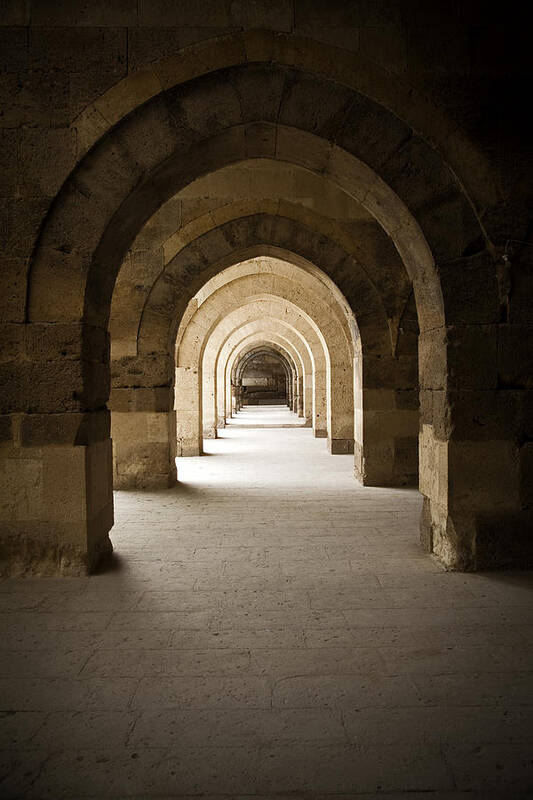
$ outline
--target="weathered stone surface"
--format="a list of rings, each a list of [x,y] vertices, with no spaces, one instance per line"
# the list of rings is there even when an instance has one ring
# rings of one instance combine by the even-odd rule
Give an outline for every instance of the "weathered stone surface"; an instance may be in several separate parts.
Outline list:
[[[307,430],[233,430],[207,445],[211,457],[182,463],[183,488],[150,494],[129,492],[117,494],[117,523],[112,535],[120,570],[67,580],[7,580],[0,591],[2,639],[0,686],[2,746],[4,750],[4,794],[64,797],[140,791],[148,798],[182,792],[184,787],[216,797],[224,785],[229,796],[251,791],[258,796],[324,792],[323,796],[388,793],[394,795],[438,794],[482,800],[491,795],[526,797],[529,785],[531,674],[531,578],[527,573],[470,575],[447,572],[417,548],[416,533],[420,499],[415,491],[354,488],[350,456],[332,458]],[[284,494],[271,484],[274,471]]]
[[[0,532],[1,566],[2,575],[84,575],[112,551],[107,533],[113,525],[113,509],[111,485],[111,443],[108,439],[85,446],[61,445],[45,445],[41,447],[15,447],[2,452],[1,468],[4,478],[2,485]]]
[[[335,441],[354,441],[358,471],[386,483],[391,474],[401,484],[412,471],[417,381],[421,384],[421,480],[435,552],[451,567],[475,567],[478,535],[492,542],[498,519],[521,520],[530,503],[531,377],[531,310],[529,144],[520,98],[527,92],[525,48],[505,18],[485,14],[481,31],[476,10],[437,5],[301,2],[155,3],[122,1],[79,6],[44,1],[30,4],[9,0],[0,11],[2,74],[0,217],[2,330],[2,449],[19,451],[20,508],[38,501],[26,488],[45,478],[38,450],[87,447],[89,461],[107,438],[109,384],[108,320],[115,345],[112,373],[117,413],[145,415],[143,434],[173,458],[174,433],[163,443],[158,419],[172,416],[168,399],[174,378],[174,339],[188,302],[202,285],[253,247],[284,249],[324,271],[344,296],[332,295],[353,314],[345,340],[354,345],[353,359],[339,358],[330,312],[323,313],[306,357],[316,361],[320,336],[329,342],[328,357],[313,370],[301,360],[289,403]],[[212,401],[208,431],[220,416],[214,363],[206,382]],[[76,497],[92,496],[82,471],[72,468],[80,483]],[[47,536],[52,522],[35,514],[32,523]],[[273,285],[259,275],[255,290],[268,295]],[[201,424],[195,425],[193,449],[201,451]],[[123,278],[112,301],[116,275],[124,262]],[[302,305],[303,281],[292,297]],[[97,520],[110,505],[98,500]],[[68,491],[71,476],[58,469]],[[501,58],[491,57],[497,42]]]

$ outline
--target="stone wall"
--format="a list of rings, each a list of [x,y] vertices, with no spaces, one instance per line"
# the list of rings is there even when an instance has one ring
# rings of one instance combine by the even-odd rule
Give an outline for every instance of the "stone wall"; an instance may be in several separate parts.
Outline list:
[[[11,0],[0,9],[1,66],[0,246],[2,520],[1,545],[7,572],[79,572],[92,567],[110,547],[112,466],[108,406],[110,393],[117,439],[137,433],[147,443],[146,457],[165,481],[175,453],[161,432],[172,427],[173,341],[183,313],[204,282],[257,246],[284,249],[324,270],[340,290],[357,322],[361,359],[354,364],[358,386],[345,374],[342,391],[354,392],[362,428],[356,428],[356,471],[366,482],[386,482],[384,464],[394,463],[393,481],[412,481],[417,390],[420,386],[420,487],[426,499],[422,523],[422,541],[451,569],[527,563],[531,552],[533,461],[531,456],[533,303],[531,228],[531,140],[525,104],[531,78],[528,32],[519,15],[472,4],[299,0],[187,3],[117,1],[67,5],[46,0]],[[125,469],[114,475],[134,475],[129,451],[118,447]],[[365,440],[380,435],[380,448],[364,453]],[[229,203],[223,186],[238,189]],[[109,330],[114,348],[110,366]]]

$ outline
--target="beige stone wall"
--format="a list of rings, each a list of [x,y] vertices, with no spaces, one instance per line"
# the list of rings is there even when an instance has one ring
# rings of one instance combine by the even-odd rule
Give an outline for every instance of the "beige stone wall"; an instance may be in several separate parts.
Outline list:
[[[527,557],[532,520],[531,395],[532,328],[530,138],[524,121],[529,78],[520,26],[512,14],[495,17],[471,4],[414,4],[400,0],[382,4],[307,2],[170,4],[129,2],[67,6],[38,0],[12,0],[0,9],[2,138],[0,179],[1,451],[4,475],[16,475],[16,503],[7,478],[2,495],[2,545],[7,570],[82,570],[109,549],[111,466],[107,405],[110,390],[131,393],[171,388],[174,371],[172,344],[181,317],[194,294],[224,266],[245,259],[256,247],[278,248],[314,264],[334,281],[356,318],[361,343],[360,388],[355,393],[363,425],[359,469],[365,479],[383,481],[386,458],[393,458],[392,479],[402,481],[412,474],[415,391],[420,381],[421,486],[426,498],[422,539],[451,569],[518,563]],[[168,403],[120,413],[173,415]],[[383,434],[374,454],[363,452],[370,434]],[[70,497],[74,510],[55,506],[55,492]],[[347,375],[338,374],[339,393],[354,392]],[[58,489],[47,490],[57,460],[73,469],[56,468]],[[237,196],[224,203],[224,185],[239,186]],[[115,358],[109,369],[109,318]],[[138,429],[150,435],[146,417]]]

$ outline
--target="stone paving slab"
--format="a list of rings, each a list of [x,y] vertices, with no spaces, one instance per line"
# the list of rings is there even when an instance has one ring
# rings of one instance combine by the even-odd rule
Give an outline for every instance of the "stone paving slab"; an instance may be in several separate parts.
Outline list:
[[[113,564],[96,576],[75,579],[5,580],[0,585],[0,797],[68,800],[83,798],[201,798],[205,800],[356,800],[385,797],[389,800],[521,800],[533,797],[533,582],[531,573],[450,574],[418,547],[419,494],[413,490],[360,487],[354,480],[351,456],[329,456],[324,440],[315,440],[310,429],[233,429],[204,444],[212,457],[177,460],[181,485],[155,493],[117,493]]]

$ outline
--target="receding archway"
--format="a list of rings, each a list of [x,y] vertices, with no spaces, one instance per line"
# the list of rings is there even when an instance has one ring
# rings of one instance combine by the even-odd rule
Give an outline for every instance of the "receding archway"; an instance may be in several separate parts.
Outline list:
[[[328,120],[320,125],[320,137],[309,131],[310,122],[304,115],[297,119],[293,93],[289,94],[287,109],[272,122],[266,106],[260,119],[251,104],[227,102],[210,139],[192,146],[198,139],[198,126],[180,141],[187,146],[188,160],[180,159],[180,149],[168,104],[179,100],[180,108],[190,108],[194,92],[227,92],[229,72],[192,82],[177,92],[153,99],[117,126],[112,137],[122,145],[117,149],[106,139],[90,153],[64,187],[41,234],[31,271],[28,314],[29,323],[55,322],[70,326],[69,334],[80,339],[78,368],[62,383],[56,405],[67,413],[91,413],[105,403],[107,391],[105,347],[97,357],[99,338],[106,325],[115,275],[129,242],[155,208],[190,178],[193,163],[197,174],[254,154],[296,161],[311,169],[324,170],[362,201],[392,236],[413,282],[425,354],[421,361],[425,393],[440,392],[448,368],[454,369],[456,391],[469,382],[462,372],[460,353],[468,353],[475,330],[471,314],[456,302],[460,269],[437,272],[420,227],[398,197],[404,197],[419,221],[434,253],[443,264],[475,251],[481,230],[457,180],[440,158],[405,126],[396,126],[388,114],[386,128],[403,131],[401,139],[387,143],[389,159],[380,151],[377,164],[356,125],[350,125],[350,135],[340,135],[325,123],[353,99],[347,86],[336,92],[308,74],[299,83],[322,99],[329,88],[331,101],[324,109]],[[430,545],[451,567],[472,565],[473,543],[478,529],[475,503],[466,508],[459,493],[446,481],[446,502],[429,479],[422,487],[427,496],[425,531],[432,534]],[[423,466],[426,473],[436,458],[439,464],[457,456],[451,471],[461,470],[460,448],[449,449],[438,407],[433,402],[423,427]],[[279,75],[280,96],[286,73],[272,66],[253,71],[255,97],[258,80],[268,79],[271,89]],[[58,310],[46,295],[46,277],[51,269],[65,301]],[[86,444],[103,473],[110,450],[103,437],[101,446]],[[153,134],[159,128],[149,152],[142,148],[143,126],[149,123]],[[97,523],[90,530],[100,530],[91,546],[95,553],[109,545]],[[445,321],[460,320],[462,325],[451,345],[450,333],[443,328]],[[371,106],[378,131],[387,112],[375,104]],[[405,157],[422,168],[407,175],[402,168]],[[123,154],[133,147],[141,156],[134,167]],[[424,165],[430,166],[432,199],[424,185]],[[83,491],[94,516],[105,508],[95,499],[90,501]],[[241,86],[248,68],[238,68],[233,86]],[[496,505],[507,508],[511,494],[504,490]],[[479,249],[479,277],[483,275],[483,259],[491,259]],[[371,107],[365,102],[353,107],[356,115]],[[436,186],[439,190],[439,213],[435,216]],[[445,314],[440,279],[444,279]],[[378,173],[397,191],[391,192]],[[467,443],[472,452],[480,448],[474,443]],[[429,367],[440,363],[438,374]],[[363,164],[360,157],[368,159],[370,167]],[[330,136],[342,144],[331,144]],[[488,321],[485,310],[479,314]]]

